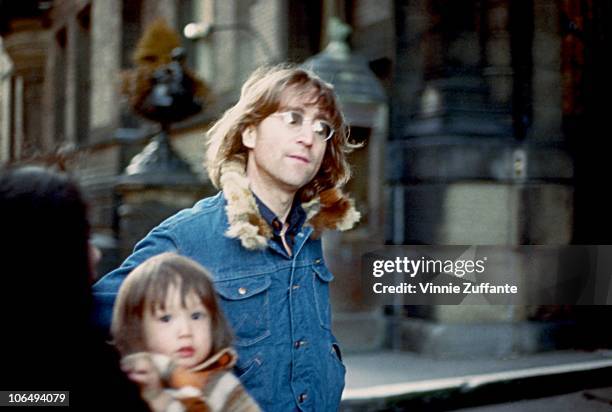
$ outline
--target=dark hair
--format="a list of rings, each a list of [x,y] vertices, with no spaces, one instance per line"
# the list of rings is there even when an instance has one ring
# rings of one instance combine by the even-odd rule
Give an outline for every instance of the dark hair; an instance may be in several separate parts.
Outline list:
[[[191,259],[169,252],[151,257],[138,266],[127,276],[120,289],[114,307],[111,331],[116,346],[122,355],[143,351],[147,351],[143,335],[143,321],[145,311],[154,312],[156,308],[164,308],[168,291],[172,284],[179,289],[182,304],[185,305],[185,298],[191,293],[195,293],[211,316],[211,328],[212,340],[211,355],[232,344],[232,334],[228,323],[224,316],[216,297],[211,276],[206,269]]]
[[[80,410],[107,410],[119,406],[128,410],[143,411],[150,410],[139,395],[139,389],[120,371],[118,354],[95,331],[90,321],[92,301],[90,286],[91,277],[89,259],[87,207],[77,184],[66,174],[35,166],[7,169],[0,174],[0,217],[3,221],[0,248],[3,257],[2,278],[4,295],[0,301],[5,337],[1,342],[3,383],[4,390],[70,390],[70,406]]]
[[[91,307],[91,300],[89,292],[90,272],[88,245],[89,231],[86,205],[82,198],[78,187],[67,174],[53,171],[40,167],[29,166],[8,170],[0,176],[0,218],[4,221],[2,227],[2,254],[15,265],[15,272],[6,275],[13,291],[19,291],[26,300],[36,299],[41,302],[52,301],[51,296],[56,295],[54,305],[45,310],[74,320],[84,321]],[[69,297],[69,299],[59,299],[59,297]]]

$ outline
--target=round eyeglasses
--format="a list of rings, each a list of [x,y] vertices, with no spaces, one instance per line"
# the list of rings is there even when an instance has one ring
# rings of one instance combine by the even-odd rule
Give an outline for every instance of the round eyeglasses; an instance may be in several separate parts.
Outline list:
[[[279,116],[288,128],[296,132],[301,131],[307,119],[309,119],[312,131],[321,141],[327,141],[333,137],[335,131],[331,124],[323,120],[310,118],[307,117],[301,113],[296,111],[286,111],[282,112],[277,112],[270,115],[271,116]]]

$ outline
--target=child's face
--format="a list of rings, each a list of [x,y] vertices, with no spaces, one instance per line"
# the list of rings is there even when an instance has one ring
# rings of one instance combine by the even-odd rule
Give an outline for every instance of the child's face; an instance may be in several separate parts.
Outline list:
[[[210,354],[212,343],[210,314],[193,291],[186,296],[185,302],[186,306],[182,307],[179,289],[172,285],[168,291],[164,311],[159,307],[152,312],[145,310],[144,319],[144,335],[146,347],[149,351],[166,355],[172,357],[181,366],[188,368],[193,367],[207,358]]]

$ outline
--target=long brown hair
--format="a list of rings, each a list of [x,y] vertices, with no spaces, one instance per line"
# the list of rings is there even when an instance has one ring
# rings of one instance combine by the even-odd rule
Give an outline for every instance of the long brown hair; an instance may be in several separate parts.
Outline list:
[[[325,82],[312,72],[306,69],[286,64],[269,67],[262,67],[253,72],[242,88],[239,101],[232,107],[212,126],[207,135],[207,144],[205,165],[212,182],[217,188],[222,188],[220,181],[221,169],[224,163],[231,160],[238,160],[246,165],[248,150],[242,143],[242,133],[249,127],[257,126],[264,119],[279,109],[282,92],[288,88],[294,88],[296,92],[309,97],[311,104],[317,104],[335,130],[334,136],[328,142],[320,170],[312,180],[300,190],[300,197],[303,202],[307,202],[326,189],[340,188],[350,179],[350,168],[345,155],[358,146],[348,142],[348,129],[331,84]]]

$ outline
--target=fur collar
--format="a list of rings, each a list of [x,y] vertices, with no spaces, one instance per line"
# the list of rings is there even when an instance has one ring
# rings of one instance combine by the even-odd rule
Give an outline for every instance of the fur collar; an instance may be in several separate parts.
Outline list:
[[[225,198],[227,202],[226,211],[230,228],[226,232],[227,237],[240,239],[243,247],[250,250],[263,249],[267,247],[268,240],[272,238],[272,232],[268,225],[259,213],[254,197],[249,187],[249,182],[246,176],[244,163],[238,160],[227,161],[222,167],[219,180]],[[354,201],[345,194],[338,187],[322,191],[317,197],[302,205],[307,215],[305,224],[314,227],[314,236],[319,236],[323,230],[338,230],[343,231],[351,229],[360,219],[360,213],[354,208]]]

